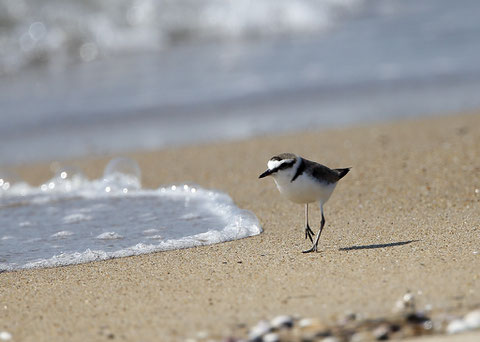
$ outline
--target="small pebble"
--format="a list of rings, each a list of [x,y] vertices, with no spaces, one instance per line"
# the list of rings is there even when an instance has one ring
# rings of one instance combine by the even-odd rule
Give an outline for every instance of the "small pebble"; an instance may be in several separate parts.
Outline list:
[[[310,318],[304,318],[300,320],[298,324],[299,326],[299,327],[303,328],[311,326],[313,324],[313,320]]]
[[[302,319],[299,323],[299,329],[298,329],[300,332],[309,336],[328,336],[328,327],[325,323],[318,319],[312,319],[306,318],[308,319]]]
[[[0,340],[4,341],[8,341],[12,339],[12,335],[9,332],[5,331],[1,331],[0,334]]]
[[[276,317],[271,320],[271,326],[275,329],[279,329],[284,327],[291,328],[293,325],[293,318],[290,316],[285,315],[281,315]]]
[[[260,340],[263,336],[271,331],[271,326],[269,322],[265,320],[263,320],[259,322],[258,321],[257,325],[252,328],[249,333],[249,340],[254,341]]]
[[[370,332],[364,331],[360,332],[358,332],[354,333],[351,337],[350,342],[364,342],[371,341],[375,339]]]
[[[452,321],[448,324],[448,325],[446,330],[448,334],[454,334],[464,332],[468,330],[469,329],[466,322],[462,319],[457,319]]]
[[[423,323],[423,327],[425,330],[429,330],[433,329],[434,325],[432,321],[430,320],[428,320]]]
[[[349,322],[355,321],[357,318],[357,314],[356,314],[353,312],[347,312],[344,317],[340,320],[340,324],[345,324]]]
[[[405,309],[405,305],[403,301],[404,300],[397,300],[394,307],[393,311],[396,312],[401,312]]]
[[[396,301],[395,306],[393,311],[398,313],[411,310],[414,309],[415,305],[415,299],[414,295],[409,292],[407,292],[402,298]]]
[[[390,331],[390,327],[386,324],[382,324],[373,330],[373,336],[374,336],[376,340],[383,340],[388,339],[388,336]]]
[[[209,336],[208,332],[204,331],[201,331],[197,333],[197,338],[201,339],[205,339]]]
[[[408,323],[418,324],[422,324],[425,322],[430,320],[429,318],[424,315],[424,313],[420,312],[414,312],[409,314],[405,317]]]
[[[278,334],[274,333],[268,333],[263,336],[263,342],[279,342],[280,340],[280,338]]]
[[[345,315],[345,319],[350,320],[348,321],[353,321],[357,319],[357,314],[353,312],[347,312]]]
[[[327,337],[321,340],[321,342],[339,342],[339,339],[338,338],[333,336],[328,336],[330,337]]]
[[[480,328],[480,308],[479,310],[475,310],[470,312],[466,315],[465,314],[464,320],[469,329],[476,329]]]
[[[405,302],[406,306],[412,306],[414,303],[414,299],[415,299],[413,294],[408,292],[403,297],[403,301]]]

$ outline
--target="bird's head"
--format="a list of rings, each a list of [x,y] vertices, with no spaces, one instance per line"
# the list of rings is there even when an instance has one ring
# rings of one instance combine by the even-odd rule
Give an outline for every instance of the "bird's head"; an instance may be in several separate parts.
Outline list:
[[[270,175],[275,176],[286,171],[291,172],[295,165],[297,161],[298,156],[292,153],[282,153],[271,158],[267,163],[268,169],[259,176],[259,178],[263,178]]]

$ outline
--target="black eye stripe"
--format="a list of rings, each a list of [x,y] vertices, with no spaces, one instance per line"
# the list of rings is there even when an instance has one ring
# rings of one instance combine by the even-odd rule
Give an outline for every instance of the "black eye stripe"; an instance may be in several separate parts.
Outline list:
[[[286,162],[281,164],[277,169],[282,170],[293,166],[295,162],[296,161],[292,161],[290,162]]]

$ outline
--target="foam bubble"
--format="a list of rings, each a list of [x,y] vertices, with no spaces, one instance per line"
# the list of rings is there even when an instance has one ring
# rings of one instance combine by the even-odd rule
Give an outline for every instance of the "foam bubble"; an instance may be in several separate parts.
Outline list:
[[[81,188],[86,181],[87,180],[83,173],[78,169],[74,167],[68,166],[67,167],[63,167],[58,170],[53,178],[49,183],[53,183],[55,188],[64,191],[69,191]]]
[[[159,235],[151,235],[153,236],[148,236],[148,239],[156,240],[160,240],[163,239],[163,236]]]
[[[95,238],[103,240],[110,240],[121,239],[124,237],[114,232],[106,232],[104,233],[100,234]]]
[[[51,237],[59,237],[61,238],[71,236],[75,234],[71,231],[64,230],[66,231],[60,231],[56,233],[51,235]]]
[[[14,184],[19,182],[19,177],[12,172],[7,170],[4,170],[0,169],[0,195],[4,192],[10,190]]]
[[[109,193],[114,192],[121,192],[126,193],[133,190],[138,190],[141,186],[141,170],[135,160],[124,157],[112,159],[105,168],[103,178],[105,185],[105,192]]]

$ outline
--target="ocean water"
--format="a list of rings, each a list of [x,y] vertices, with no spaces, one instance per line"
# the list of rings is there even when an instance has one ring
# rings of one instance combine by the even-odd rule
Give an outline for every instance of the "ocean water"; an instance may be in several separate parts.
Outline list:
[[[0,272],[18,269],[61,266],[182,248],[219,243],[260,234],[262,230],[256,216],[251,212],[239,209],[227,194],[187,184],[163,186],[158,189],[142,189],[140,185],[140,170],[133,160],[118,158],[109,163],[102,178],[97,180],[87,180],[78,169],[63,168],[50,180],[38,187],[33,187],[21,182],[11,183],[5,179],[0,180]]]
[[[260,134],[313,129],[422,115],[434,115],[477,108],[480,104],[480,22],[478,18],[480,3],[474,0],[327,0],[268,0],[248,1],[226,0],[106,0],[101,2],[85,0],[0,0],[0,161],[2,165],[162,147],[182,144],[243,138]]]

